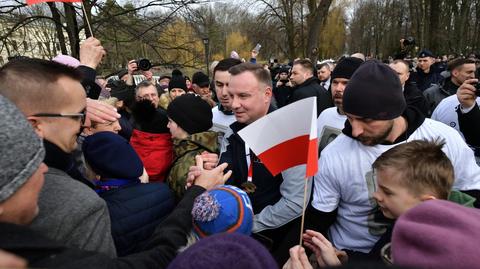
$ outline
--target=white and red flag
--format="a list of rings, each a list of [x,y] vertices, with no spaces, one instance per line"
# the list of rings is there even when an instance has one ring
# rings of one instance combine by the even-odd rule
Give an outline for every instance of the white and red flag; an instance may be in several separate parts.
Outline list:
[[[28,0],[26,1],[27,5],[31,5],[44,2],[82,2],[82,0]]]
[[[309,97],[311,98],[302,99],[272,112],[245,127],[238,133],[240,136],[273,175],[275,175],[291,167],[303,164],[306,164],[306,177],[314,176],[318,169],[317,123],[317,118],[316,97]]]

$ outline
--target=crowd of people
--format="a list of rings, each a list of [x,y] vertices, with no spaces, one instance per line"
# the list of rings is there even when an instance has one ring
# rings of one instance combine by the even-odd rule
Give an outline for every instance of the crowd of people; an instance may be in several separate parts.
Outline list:
[[[44,267],[89,268],[278,268],[292,269],[335,267],[358,268],[476,268],[480,262],[476,249],[480,234],[480,89],[478,80],[480,60],[474,56],[437,60],[431,51],[423,49],[414,60],[401,57],[381,62],[357,53],[332,61],[314,63],[308,59],[297,59],[291,63],[264,65],[256,63],[258,52],[254,50],[249,61],[242,60],[236,52],[212,65],[211,74],[197,71],[190,78],[177,69],[156,79],[151,70],[140,70],[138,61],[132,60],[112,78],[97,77],[97,67],[107,55],[99,40],[92,37],[82,42],[79,60],[63,54],[49,60],[30,58],[14,59],[0,67],[0,146],[2,153],[0,160],[0,267],[13,268]],[[242,129],[275,110],[308,97],[317,97],[318,172],[314,177],[304,180],[306,165],[296,165],[274,176],[238,134]],[[258,130],[259,137],[272,135]],[[142,74],[142,81],[135,81],[138,74]]]

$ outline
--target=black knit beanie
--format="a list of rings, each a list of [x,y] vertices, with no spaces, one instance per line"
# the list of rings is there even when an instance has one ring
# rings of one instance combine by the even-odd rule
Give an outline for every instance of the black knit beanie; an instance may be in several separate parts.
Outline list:
[[[184,94],[174,99],[169,105],[167,111],[167,116],[171,119],[179,126],[189,134],[193,134],[208,131],[212,126],[212,117],[213,117],[210,105],[199,96],[194,94]]]
[[[175,88],[179,88],[184,90],[186,92],[187,90],[186,81],[184,77],[182,76],[173,76],[169,83],[168,88],[169,92],[170,91]]]
[[[331,77],[332,80],[336,78],[341,78],[350,79],[353,74],[363,62],[361,59],[353,57],[347,57],[339,61],[332,72]]]
[[[364,63],[357,69],[349,81],[345,89],[343,96],[343,108],[345,112],[353,115],[376,120],[391,120],[401,115],[404,111],[406,107],[406,102],[402,91],[402,87],[398,76],[388,65],[372,60]]]

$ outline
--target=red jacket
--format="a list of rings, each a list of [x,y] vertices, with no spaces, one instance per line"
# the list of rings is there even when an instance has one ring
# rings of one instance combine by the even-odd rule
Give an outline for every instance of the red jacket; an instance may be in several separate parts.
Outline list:
[[[157,134],[144,132],[134,129],[131,136],[130,143],[141,159],[147,172],[150,181],[158,181],[163,182],[165,179],[173,160],[173,145],[170,133],[165,133]]]

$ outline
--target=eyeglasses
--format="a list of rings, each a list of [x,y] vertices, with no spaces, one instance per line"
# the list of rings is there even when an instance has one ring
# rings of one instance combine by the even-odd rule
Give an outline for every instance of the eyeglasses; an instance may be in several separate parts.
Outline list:
[[[87,112],[83,111],[79,113],[62,113],[58,114],[52,113],[38,113],[31,116],[40,117],[64,117],[76,119],[80,119],[81,121],[82,126],[84,125],[86,117],[86,113]]]

